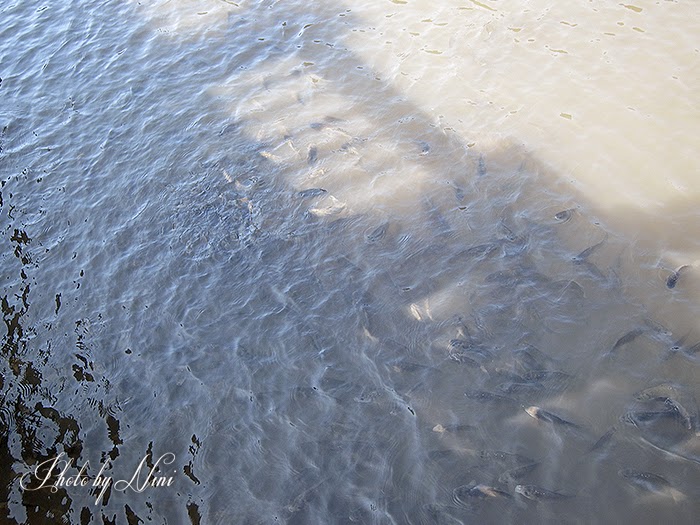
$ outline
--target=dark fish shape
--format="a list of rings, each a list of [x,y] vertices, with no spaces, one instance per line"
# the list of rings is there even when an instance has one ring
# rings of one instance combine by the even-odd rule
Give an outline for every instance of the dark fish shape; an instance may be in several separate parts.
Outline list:
[[[686,355],[691,357],[700,352],[700,342],[697,343],[689,347],[684,345],[685,337],[679,341],[675,342],[673,346],[670,349],[670,353],[672,354],[680,351]]]
[[[494,359],[494,355],[481,345],[460,339],[451,339],[450,344],[451,352],[457,351],[463,353],[469,354],[474,357],[478,357],[482,360],[487,361]]]
[[[554,360],[537,348],[531,345],[527,345],[527,347],[518,349],[513,351],[513,355],[518,363],[524,370],[531,371],[535,371],[546,370],[549,366],[554,365]]]
[[[677,270],[673,272],[667,279],[666,284],[669,289],[673,289],[676,285],[681,275],[681,273],[684,269],[689,268],[689,265],[683,265]]]
[[[522,282],[526,278],[522,273],[515,270],[501,270],[487,275],[484,280],[485,282],[490,283],[498,283],[502,285],[510,286],[514,286]]]
[[[308,198],[318,196],[327,193],[327,190],[326,190],[322,188],[310,188],[308,189],[302,190],[298,192],[298,196],[302,198]]]
[[[365,236],[366,242],[373,243],[378,241],[385,236],[389,223],[385,223],[375,228]]]
[[[567,380],[573,377],[569,374],[561,371],[555,370],[532,370],[525,373],[522,377],[527,381],[533,381],[537,382],[546,381],[554,381]]]
[[[589,453],[602,448],[606,446],[610,442],[617,431],[617,427],[613,426],[594,443],[589,450]]]
[[[638,470],[628,468],[620,470],[618,473],[621,477],[641,486],[648,487],[651,491],[662,487],[669,487],[672,485],[666,479],[656,474],[649,472],[638,471]]]
[[[670,383],[662,383],[642,390],[635,395],[636,399],[641,401],[658,400],[666,401],[666,400],[674,398],[678,395],[678,389]]]
[[[480,155],[479,157],[477,171],[477,175],[481,177],[482,176],[486,175],[487,172],[486,169],[485,161],[483,155]]]
[[[465,503],[468,498],[484,499],[491,498],[504,498],[511,499],[512,497],[509,493],[492,486],[481,484],[475,484],[473,481],[472,483],[458,487],[453,490],[453,498],[455,502],[461,503]]]
[[[590,256],[601,246],[605,243],[607,239],[607,234],[605,238],[596,244],[584,250],[577,255],[572,259],[575,264],[582,264]]]
[[[439,504],[429,503],[431,504],[425,504],[420,507],[417,514],[420,518],[419,523],[426,523],[438,525],[455,525],[462,524],[463,522],[452,516],[450,512],[459,511],[459,507]]]
[[[618,475],[633,485],[641,489],[651,492],[671,497],[675,501],[679,501],[685,498],[684,494],[673,487],[671,483],[665,478],[655,473],[636,470],[629,468],[618,470]]]
[[[692,430],[693,426],[693,418],[690,413],[683,404],[679,401],[680,393],[678,389],[673,385],[669,383],[661,383],[661,384],[645,389],[636,394],[635,399],[642,401],[663,401],[670,411],[674,413],[683,426],[688,430]]]
[[[502,221],[499,227],[500,232],[502,232],[504,239],[509,242],[513,242],[517,241],[522,238],[518,235],[509,227]]]
[[[517,465],[521,466],[526,464],[529,465],[535,463],[532,459],[518,454],[494,450],[482,450],[478,452],[478,456],[482,459],[491,462],[496,462],[500,464],[511,465]]]
[[[310,146],[308,151],[307,162],[309,165],[313,164],[317,161],[318,155],[318,150],[316,146]]]
[[[661,411],[630,411],[620,416],[619,420],[623,423],[637,427],[638,427],[640,423],[645,423],[651,421],[656,421],[665,418],[671,419],[676,417],[674,410],[663,410]]]
[[[563,279],[565,280],[560,280],[553,283],[553,290],[561,297],[566,297],[570,300],[581,300],[585,298],[585,291],[576,281]]]
[[[571,220],[572,217],[575,210],[573,209],[566,209],[568,210],[563,210],[559,212],[554,215],[555,220],[561,223],[565,223]]]
[[[465,396],[470,399],[478,401],[486,402],[490,402],[512,404],[517,403],[515,400],[509,397],[482,390],[469,390],[465,392]]]
[[[517,485],[514,489],[516,493],[521,495],[529,499],[537,501],[544,500],[560,500],[569,499],[574,496],[554,491],[552,491],[533,485]]]
[[[685,343],[687,336],[685,336],[674,343],[669,349],[669,351],[665,359],[667,359],[673,356],[677,353],[680,353],[691,359],[697,359],[696,355],[700,350],[700,342],[697,343],[691,346],[687,346]]]
[[[574,428],[581,428],[580,425],[574,423],[566,420],[552,413],[535,406],[531,406],[525,409],[525,410],[532,418],[558,425]]]
[[[476,258],[481,258],[489,256],[500,248],[500,243],[492,242],[473,246],[462,251],[455,256],[460,259],[463,258],[469,259]]]
[[[667,398],[665,404],[675,413],[677,418],[681,423],[687,430],[692,430],[693,426],[693,420],[690,414],[687,409],[676,400],[672,398]]]
[[[625,334],[617,340],[612,349],[611,352],[614,352],[623,346],[630,343],[636,339],[643,334],[645,330],[640,328],[638,328],[630,331]]]
[[[545,387],[542,383],[533,381],[529,381],[525,382],[508,382],[500,384],[496,388],[500,391],[506,394],[537,393],[539,393],[545,390]]]
[[[472,358],[467,356],[460,352],[449,352],[449,358],[454,361],[464,364],[471,367],[483,369],[482,364],[476,360]]]
[[[514,484],[528,474],[537,468],[541,463],[531,463],[524,465],[520,466],[507,470],[500,475],[498,479],[499,483],[510,485]]]

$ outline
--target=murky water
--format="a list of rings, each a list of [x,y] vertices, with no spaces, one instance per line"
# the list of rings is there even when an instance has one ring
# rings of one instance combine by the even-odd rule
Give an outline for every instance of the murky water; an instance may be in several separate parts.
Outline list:
[[[0,26],[0,145],[3,338],[0,383],[0,521],[10,523],[647,523],[695,523],[700,512],[699,368],[700,312],[698,177],[698,24],[693,2],[583,3],[575,7],[491,0],[432,3],[394,1],[381,3],[223,2],[4,4]],[[41,488],[41,477],[57,456],[85,486],[58,482],[59,463]],[[97,475],[113,482],[96,487]]]

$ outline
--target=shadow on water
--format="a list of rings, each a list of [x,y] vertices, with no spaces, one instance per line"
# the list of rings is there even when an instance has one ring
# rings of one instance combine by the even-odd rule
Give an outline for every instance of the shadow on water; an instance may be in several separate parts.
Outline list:
[[[55,95],[44,96],[45,112],[32,109],[24,85],[34,73],[3,74],[0,94],[14,102],[2,125],[3,336],[0,512],[6,523],[95,522],[260,523],[440,523],[553,520],[561,508],[570,516],[589,516],[591,500],[602,501],[603,517],[617,519],[641,500],[623,487],[616,470],[630,466],[660,470],[686,492],[698,481],[696,437],[675,426],[659,435],[657,426],[620,424],[620,414],[663,411],[681,400],[635,400],[634,393],[664,379],[676,383],[693,430],[696,376],[693,300],[672,301],[694,274],[681,275],[672,291],[654,259],[637,255],[563,180],[512,140],[477,137],[467,140],[404,97],[345,46],[349,36],[366,29],[348,8],[334,5],[295,7],[273,2],[244,8],[215,4],[204,28],[184,7],[156,12],[129,4],[116,10],[65,16],[77,35],[46,56],[17,52],[55,82]],[[128,493],[107,489],[20,490],[19,476],[61,453],[73,460],[72,475],[86,462],[109,465],[116,480],[146,456],[151,461],[168,451],[176,454],[175,486]],[[662,497],[655,506],[642,498],[641,522],[663,516],[692,517],[692,504]],[[551,429],[521,409],[538,404],[570,415],[585,431]],[[520,483],[542,485],[579,495],[565,502],[534,504],[513,490]],[[581,468],[580,456],[613,425],[612,463],[601,452]],[[473,489],[480,483],[495,486],[491,492]]]

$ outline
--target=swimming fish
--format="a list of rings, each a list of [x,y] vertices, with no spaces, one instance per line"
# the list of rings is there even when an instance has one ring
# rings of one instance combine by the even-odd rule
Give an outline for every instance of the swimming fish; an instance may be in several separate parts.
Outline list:
[[[662,495],[670,496],[676,501],[684,499],[685,495],[681,492],[673,487],[671,483],[663,477],[654,473],[635,470],[630,468],[618,470],[618,474],[632,484],[644,490]]]
[[[495,450],[482,450],[477,453],[479,457],[490,462],[495,462],[506,465],[517,465],[521,466],[525,464],[531,464],[535,463],[532,459],[518,454]]]
[[[568,209],[559,212],[554,215],[555,220],[556,220],[561,223],[564,223],[569,221],[572,217],[573,213],[576,210],[572,209]]]
[[[533,381],[521,382],[516,381],[512,382],[508,382],[500,384],[496,388],[500,391],[507,394],[529,393],[542,391],[546,388],[542,383]]]
[[[498,479],[499,483],[508,484],[514,484],[520,479],[531,472],[538,467],[541,463],[532,463],[520,466],[507,470],[500,475]]]
[[[531,406],[525,409],[525,410],[532,418],[548,422],[559,425],[575,428],[581,428],[580,425],[574,423],[566,420],[552,413],[535,406]]]
[[[588,451],[591,452],[597,450],[605,446],[609,442],[610,442],[612,438],[617,431],[617,427],[613,426],[594,443]]]
[[[669,289],[673,289],[676,285],[680,277],[681,273],[684,269],[689,268],[689,265],[683,265],[671,274],[668,278],[666,284]]]
[[[693,418],[689,412],[678,399],[680,394],[677,388],[673,385],[669,383],[662,383],[660,384],[640,391],[635,397],[641,401],[647,401],[658,400],[663,401],[666,406],[669,407],[669,411],[673,412],[687,430],[691,430],[693,426]]]
[[[453,497],[456,502],[464,502],[465,497],[482,499],[491,498],[513,498],[509,493],[494,487],[482,484],[476,484],[473,481],[469,484],[458,487],[453,490]]]
[[[318,150],[316,146],[310,146],[308,151],[307,162],[310,165],[314,164],[316,161],[318,157]]]
[[[552,491],[533,485],[517,485],[514,489],[516,493],[521,495],[529,499],[537,501],[540,500],[560,500],[572,498],[574,496],[554,491]]]
[[[538,382],[550,380],[563,380],[568,379],[572,377],[571,375],[561,371],[555,370],[532,370],[527,372],[523,376],[523,378],[528,381],[533,381]]]
[[[322,188],[310,188],[308,189],[299,191],[298,196],[303,198],[314,197],[320,195],[321,195],[327,192],[328,191]]]
[[[385,234],[387,230],[389,225],[388,223],[385,223],[375,228],[364,237],[368,243],[373,243],[381,239]]]
[[[637,328],[632,330],[628,332],[618,339],[612,348],[611,352],[615,351],[621,347],[633,341],[643,334],[645,330]]]
[[[465,396],[470,399],[480,401],[487,402],[491,402],[511,404],[516,403],[514,399],[498,394],[492,393],[487,391],[479,390],[469,390],[465,392]]]
[[[596,244],[589,247],[581,252],[572,259],[575,264],[581,264],[601,246],[604,244],[607,239],[607,233],[605,238]]]
[[[630,411],[620,416],[619,421],[623,423],[637,427],[642,423],[658,420],[664,418],[671,418],[675,417],[675,413],[671,410],[657,410],[655,411]]]

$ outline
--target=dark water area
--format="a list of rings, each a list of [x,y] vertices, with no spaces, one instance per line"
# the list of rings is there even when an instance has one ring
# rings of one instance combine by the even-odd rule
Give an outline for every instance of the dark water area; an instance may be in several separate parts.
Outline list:
[[[38,7],[20,3],[3,6],[0,27],[0,246],[3,318],[0,387],[0,523],[207,523],[620,523],[697,522],[700,478],[697,329],[691,322],[672,327],[656,314],[672,292],[663,275],[644,301],[626,292],[640,278],[626,273],[634,257],[626,239],[610,229],[555,174],[511,139],[478,149],[382,81],[343,41],[361,24],[346,7],[214,2],[203,8],[86,2]]]

